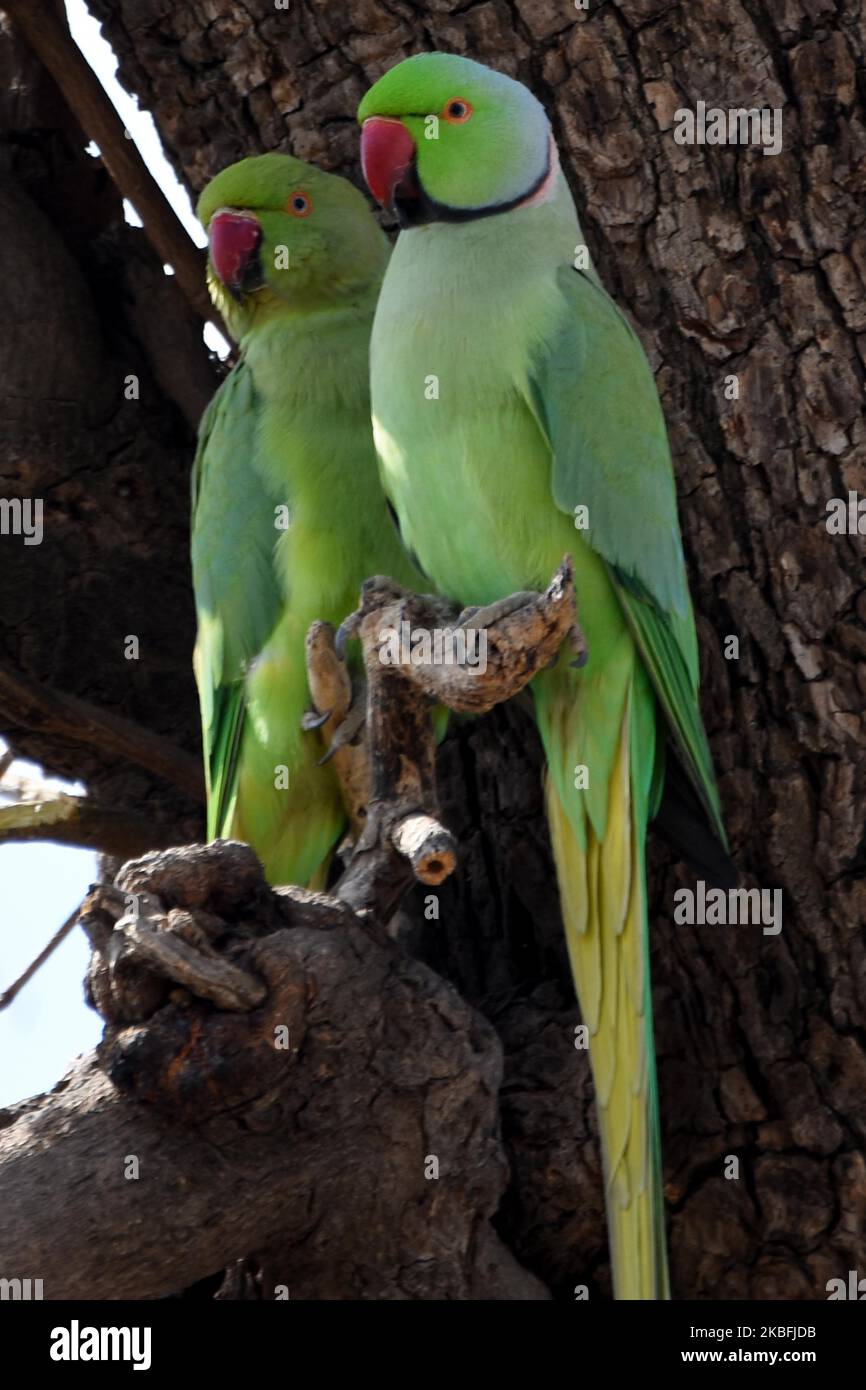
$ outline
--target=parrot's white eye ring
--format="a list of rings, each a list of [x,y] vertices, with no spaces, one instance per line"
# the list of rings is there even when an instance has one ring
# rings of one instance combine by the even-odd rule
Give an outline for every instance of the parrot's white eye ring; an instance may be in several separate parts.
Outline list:
[[[309,216],[313,210],[312,198],[304,191],[298,190],[289,197],[285,210],[295,217],[302,218]]]
[[[442,119],[453,124],[463,124],[471,118],[474,109],[469,101],[463,98],[457,97],[451,99],[446,103],[442,113]]]

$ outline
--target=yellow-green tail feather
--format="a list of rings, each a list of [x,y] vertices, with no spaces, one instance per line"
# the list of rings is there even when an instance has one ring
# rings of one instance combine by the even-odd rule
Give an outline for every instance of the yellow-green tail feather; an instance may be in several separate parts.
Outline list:
[[[571,967],[584,1021],[589,1031],[590,1051],[601,1133],[609,1243],[615,1295],[618,1299],[662,1299],[669,1298],[657,1091],[653,1042],[644,856],[647,793],[646,778],[636,764],[646,761],[633,751],[636,726],[633,689],[624,703],[618,744],[609,781],[606,823],[601,838],[588,815],[583,818],[583,845],[575,832],[574,819],[582,813],[573,804],[568,815],[555,778],[547,776],[547,807]]]

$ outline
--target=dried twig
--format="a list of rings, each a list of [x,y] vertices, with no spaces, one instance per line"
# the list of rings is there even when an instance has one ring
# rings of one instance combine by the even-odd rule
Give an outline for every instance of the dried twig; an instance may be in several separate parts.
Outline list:
[[[80,907],[76,907],[40,953],[26,969],[23,973],[0,997],[0,1010],[4,1009],[10,1005],[23,987],[28,982],[62,942],[71,932],[79,920]]]

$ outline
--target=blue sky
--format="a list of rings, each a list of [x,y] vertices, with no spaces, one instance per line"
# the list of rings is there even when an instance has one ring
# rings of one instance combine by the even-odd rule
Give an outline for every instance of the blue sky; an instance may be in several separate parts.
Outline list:
[[[8,1008],[0,1013],[0,1106],[49,1088],[58,1081],[77,1054],[89,1050],[101,1035],[101,1020],[84,1005],[82,983],[90,951],[82,931],[77,927]],[[96,857],[88,851],[48,844],[0,845],[0,883],[4,918],[0,932],[0,993],[17,978],[78,904],[97,875]],[[82,0],[65,0],[72,34],[105,88],[153,174],[198,245],[205,245],[205,236],[192,211],[187,193],[178,183],[164,155],[152,119],[117,85],[116,59]],[[209,325],[204,337],[215,350],[225,351],[225,343]],[[133,209],[127,206],[127,220],[139,224]]]
[[[7,1009],[0,1013],[0,1055],[4,1062],[0,1075],[0,1106],[51,1087],[60,1078],[76,1055],[92,1047],[101,1035],[101,1020],[84,1005],[82,983],[90,952],[82,929],[76,928]],[[96,875],[96,857],[88,851],[46,844],[11,844],[0,847],[0,882],[2,889],[4,922],[0,937],[0,988],[5,989],[18,977],[81,900]]]

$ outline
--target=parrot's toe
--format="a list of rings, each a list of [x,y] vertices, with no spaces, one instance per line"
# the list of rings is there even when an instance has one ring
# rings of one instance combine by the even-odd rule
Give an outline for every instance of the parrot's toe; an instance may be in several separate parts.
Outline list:
[[[505,618],[531,602],[538,600],[539,594],[535,591],[521,591],[483,607],[471,607],[463,610],[458,618],[457,627],[464,627],[471,619],[476,628],[486,628]]]
[[[319,712],[315,710],[309,710],[304,713],[301,720],[301,727],[304,732],[312,732],[317,730],[323,726],[331,716],[331,711]]]
[[[366,706],[364,701],[359,701],[354,704],[335,732],[327,751],[319,761],[319,766],[326,764],[333,756],[336,751],[352,742],[362,728],[366,718]]]

